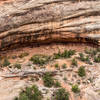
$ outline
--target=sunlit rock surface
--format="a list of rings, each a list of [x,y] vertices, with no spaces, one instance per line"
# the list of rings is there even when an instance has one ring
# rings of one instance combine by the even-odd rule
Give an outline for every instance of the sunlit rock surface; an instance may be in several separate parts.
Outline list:
[[[100,36],[99,32],[100,26],[100,1],[98,0],[80,0],[80,2],[77,0],[4,0],[4,2],[1,1],[0,8],[0,47],[2,50],[7,49],[7,47],[11,48],[17,45],[29,43],[46,43],[54,41],[55,42],[64,42],[68,41],[79,42],[93,42],[94,44],[98,44]]]

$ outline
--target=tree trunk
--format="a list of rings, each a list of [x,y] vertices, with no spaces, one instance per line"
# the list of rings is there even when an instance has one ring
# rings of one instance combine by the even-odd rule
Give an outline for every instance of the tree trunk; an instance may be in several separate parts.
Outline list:
[[[100,36],[99,32],[100,26],[100,0],[7,0],[1,0],[0,3],[0,50],[4,50],[10,48],[16,47],[19,45],[25,44],[27,45],[37,43],[41,43],[60,42],[87,42],[97,44],[99,44],[99,40]]]

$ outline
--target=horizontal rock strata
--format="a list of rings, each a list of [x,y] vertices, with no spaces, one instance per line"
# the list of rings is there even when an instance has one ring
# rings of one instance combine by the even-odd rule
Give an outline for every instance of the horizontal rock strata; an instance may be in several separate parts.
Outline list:
[[[0,5],[0,50],[5,50],[9,48],[17,47],[18,45],[34,43],[41,43],[60,42],[87,42],[97,44],[99,44],[100,34],[99,35],[100,25],[100,0],[10,0],[6,1],[4,0]]]

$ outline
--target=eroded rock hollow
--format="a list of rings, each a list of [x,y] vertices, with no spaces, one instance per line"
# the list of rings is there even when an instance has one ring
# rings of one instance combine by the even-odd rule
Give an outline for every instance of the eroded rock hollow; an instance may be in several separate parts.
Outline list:
[[[75,0],[9,0],[3,1],[1,0],[0,7],[0,50],[4,50],[10,48],[17,47],[18,45],[34,43],[41,43],[60,42],[86,42],[93,43],[99,45],[99,40],[100,36],[99,32],[100,26],[100,1],[98,0],[79,0],[81,1]]]

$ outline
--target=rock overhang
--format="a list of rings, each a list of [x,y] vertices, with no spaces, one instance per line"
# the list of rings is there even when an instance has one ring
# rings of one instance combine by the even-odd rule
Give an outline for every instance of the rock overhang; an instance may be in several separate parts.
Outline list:
[[[33,42],[34,43],[38,43],[54,41],[59,42],[59,41],[64,42],[75,42],[76,39],[76,42],[93,42],[97,44],[98,45],[99,44],[100,34],[99,36],[100,22],[100,13],[99,15],[100,10],[99,5],[100,7],[100,2],[99,0],[93,1],[95,0],[88,1],[90,0],[83,0],[79,2],[72,2],[72,0],[50,0],[46,1],[40,0],[28,0],[30,1],[24,0],[12,0],[7,3],[0,5],[0,47],[1,49],[8,46],[8,47],[18,43],[21,44]]]

